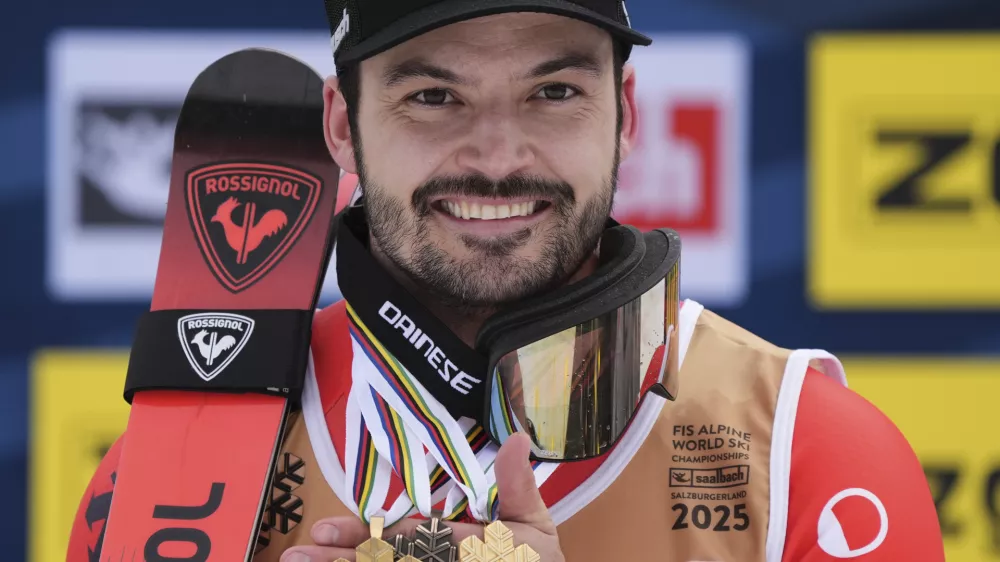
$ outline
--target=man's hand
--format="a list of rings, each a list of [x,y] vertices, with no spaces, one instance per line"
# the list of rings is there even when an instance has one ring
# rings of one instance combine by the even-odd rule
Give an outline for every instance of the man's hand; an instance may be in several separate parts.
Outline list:
[[[542,562],[564,562],[556,528],[535,484],[534,475],[529,462],[530,441],[526,435],[518,434],[511,437],[499,450],[495,466],[500,504],[500,520],[514,533],[515,545],[527,544],[539,555]],[[339,558],[355,561],[354,548],[370,538],[369,529],[359,519],[350,517],[337,517],[319,521],[312,527],[311,534],[316,546],[296,546],[283,553],[280,562],[331,562]],[[453,531],[452,540],[456,546],[467,537],[474,535],[483,538],[483,525],[446,522]],[[419,520],[406,519],[385,530],[383,539],[400,534],[413,539]]]

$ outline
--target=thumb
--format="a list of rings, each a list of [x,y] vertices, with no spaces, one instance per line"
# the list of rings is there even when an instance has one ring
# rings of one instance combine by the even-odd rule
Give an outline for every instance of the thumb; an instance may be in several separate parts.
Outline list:
[[[526,524],[548,534],[556,535],[556,528],[536,486],[534,474],[529,461],[530,445],[529,437],[521,432],[508,438],[499,450],[495,462],[495,471],[498,489],[499,515],[501,520]]]

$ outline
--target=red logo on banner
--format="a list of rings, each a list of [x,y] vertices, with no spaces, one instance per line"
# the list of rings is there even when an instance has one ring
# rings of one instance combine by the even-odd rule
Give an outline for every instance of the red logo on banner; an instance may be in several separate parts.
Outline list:
[[[620,222],[633,225],[644,231],[662,227],[674,229],[683,234],[711,234],[718,228],[721,195],[722,127],[723,113],[719,104],[709,101],[671,101],[659,108],[639,105],[640,129],[637,143],[629,158],[622,163],[614,216]]]

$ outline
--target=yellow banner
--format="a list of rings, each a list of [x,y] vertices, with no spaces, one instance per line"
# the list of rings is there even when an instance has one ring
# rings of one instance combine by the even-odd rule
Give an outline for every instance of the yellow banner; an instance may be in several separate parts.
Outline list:
[[[923,464],[935,501],[945,540],[947,562],[1000,562],[1000,440],[997,436],[997,398],[1000,394],[1000,359],[876,358],[857,358],[843,357],[849,386],[877,406],[892,419],[907,438]]]
[[[850,387],[874,403],[895,422],[914,448],[924,466],[938,507],[949,562],[1000,562],[1000,440],[996,436],[996,397],[1000,395],[1000,360],[966,359],[843,357]],[[106,448],[121,434],[127,424],[128,406],[121,397],[128,357],[127,353],[50,350],[38,353],[32,367],[31,465],[29,562],[64,562],[71,526],[84,491]]]
[[[819,36],[811,45],[809,96],[809,296],[822,308],[898,307],[923,308],[1000,306],[1000,44],[1000,35],[832,35]]]
[[[127,424],[129,409],[122,396],[128,360],[128,353],[46,350],[36,355],[31,371],[30,487],[29,562],[64,562],[73,520],[86,488],[104,453],[124,430]]]

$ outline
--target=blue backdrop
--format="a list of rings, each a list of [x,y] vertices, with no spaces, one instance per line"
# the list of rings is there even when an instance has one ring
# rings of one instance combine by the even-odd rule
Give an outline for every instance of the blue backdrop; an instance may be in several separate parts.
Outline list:
[[[740,308],[715,310],[782,347],[821,347],[836,353],[879,352],[904,353],[1000,353],[1000,312],[928,313],[902,312],[820,313],[810,309],[805,291],[806,75],[806,45],[811,33],[830,30],[994,30],[1000,28],[1000,3],[995,0],[629,0],[629,11],[634,25],[645,32],[735,32],[743,35],[752,47],[749,199],[751,282],[749,297]],[[41,346],[128,346],[136,319],[149,303],[71,305],[54,302],[45,289],[45,48],[48,35],[60,27],[138,27],[184,29],[325,29],[322,1],[233,0],[150,2],[116,0],[64,1],[22,2],[7,5],[5,19],[9,24],[0,37],[0,165],[0,240],[3,258],[0,278],[0,379],[6,391],[0,394],[0,471],[10,487],[10,502],[0,513],[0,551],[4,560],[25,559],[28,359]]]

